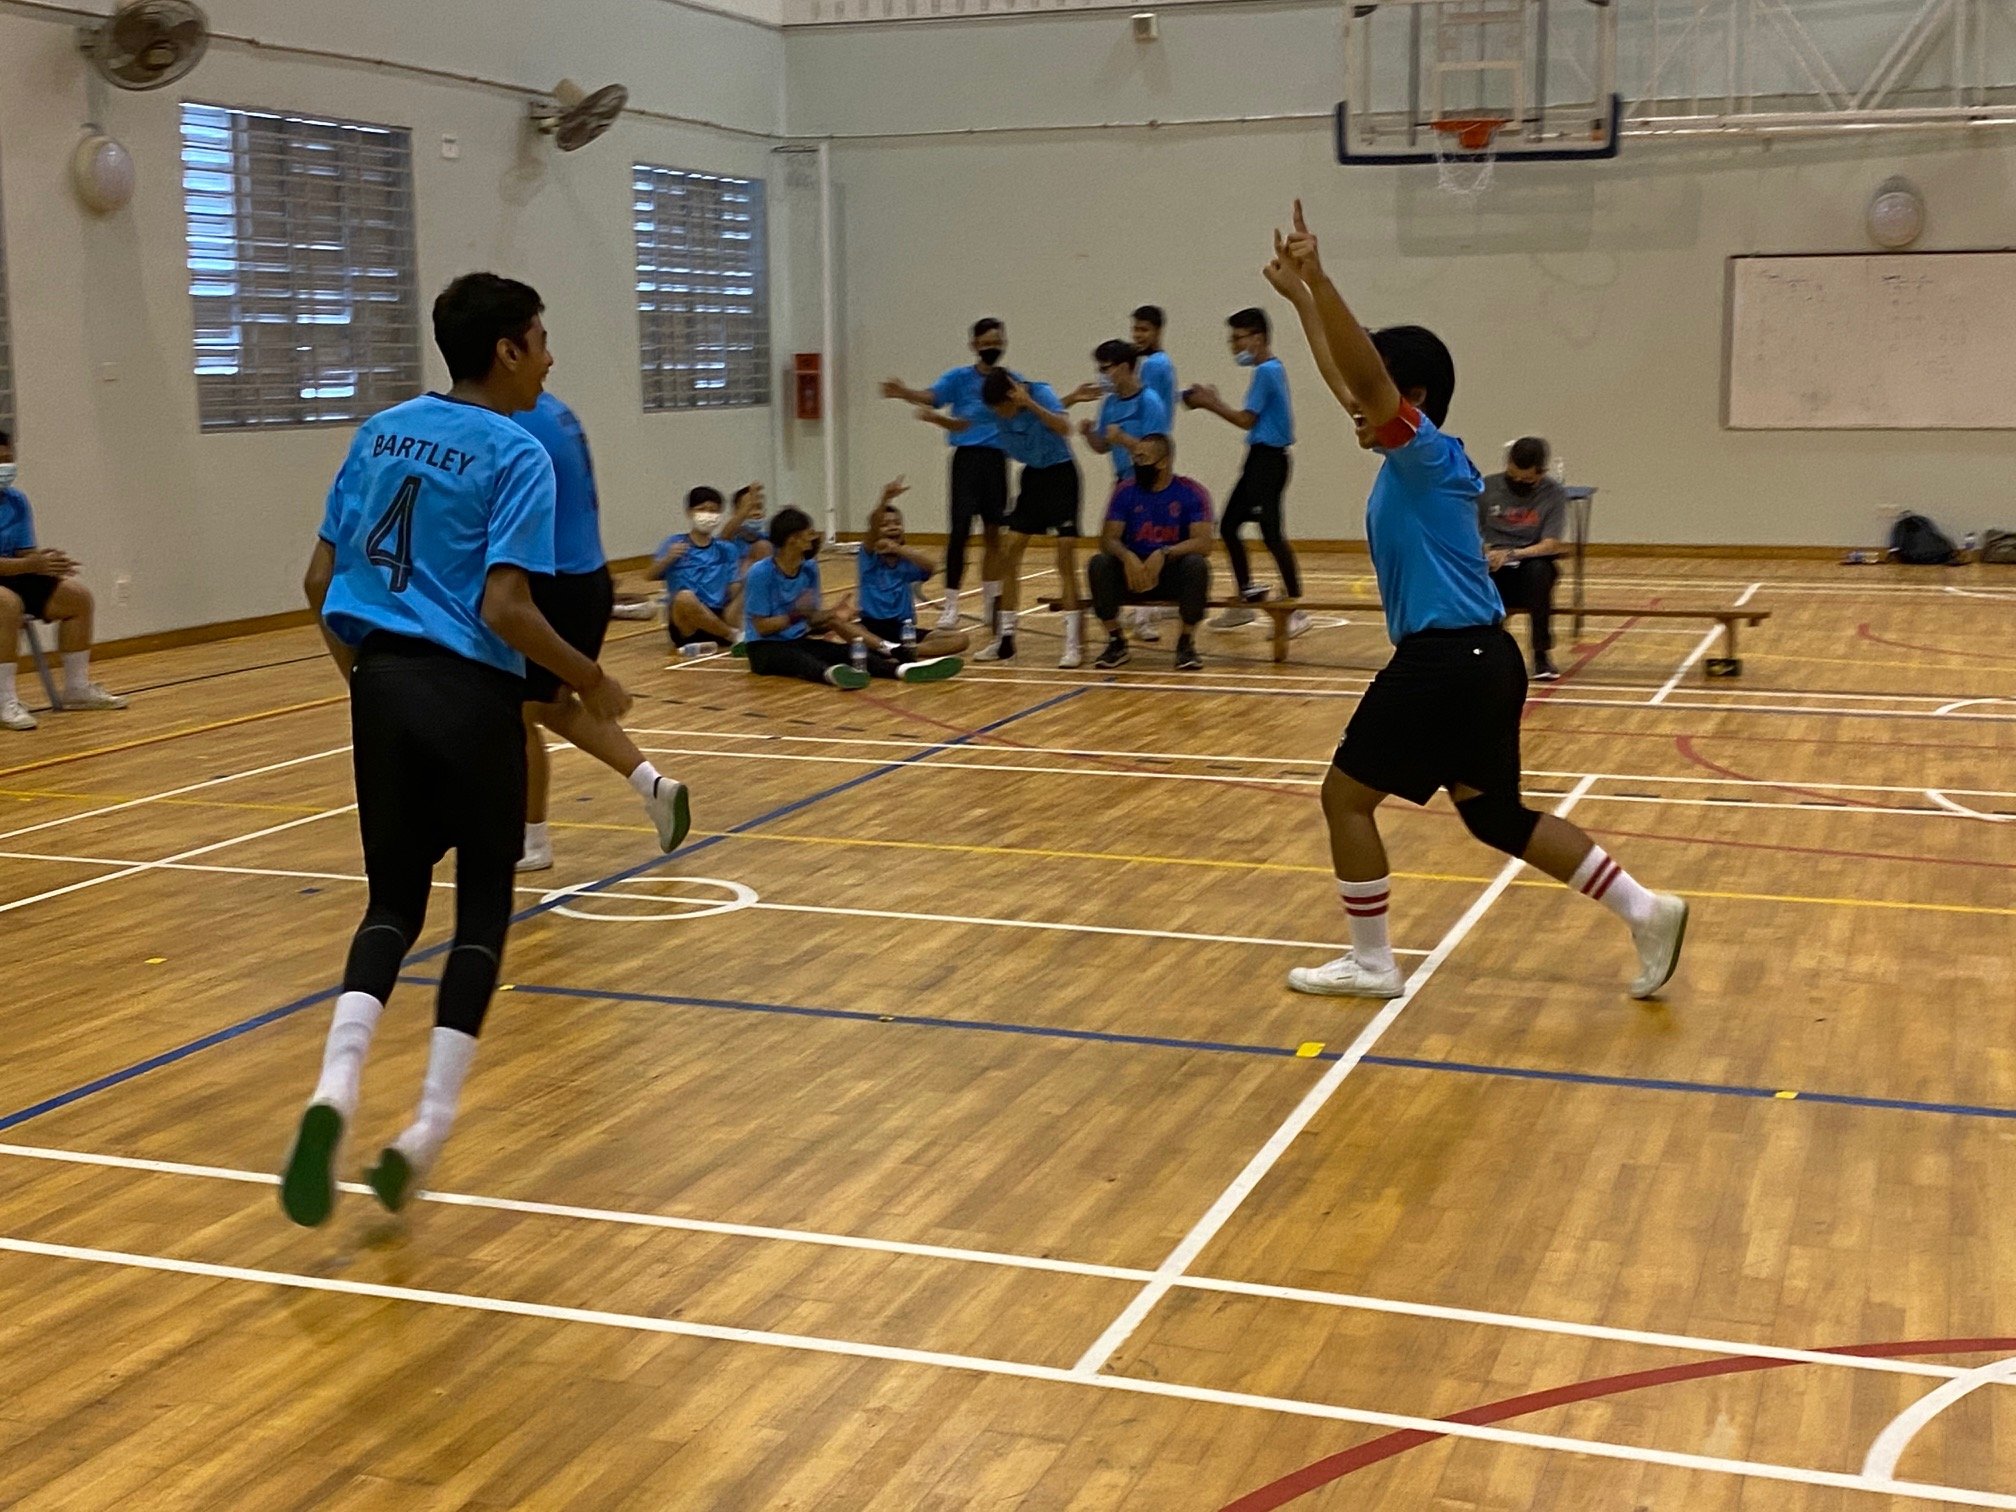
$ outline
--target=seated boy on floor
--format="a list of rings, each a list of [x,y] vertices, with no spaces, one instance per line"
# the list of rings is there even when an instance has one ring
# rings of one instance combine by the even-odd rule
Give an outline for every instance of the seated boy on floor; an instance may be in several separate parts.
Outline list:
[[[762,508],[762,486],[752,484],[737,493],[735,511],[724,518],[723,496],[713,487],[701,486],[690,491],[686,502],[688,529],[662,542],[647,576],[665,581],[668,597],[668,635],[675,646],[709,642],[728,647],[740,638],[742,582],[754,550],[741,538],[743,528]]]
[[[927,554],[905,543],[903,514],[892,502],[907,491],[907,483],[900,477],[884,486],[877,506],[871,512],[857,567],[858,621],[880,641],[900,648],[906,622],[915,634],[915,587],[940,571],[938,562]],[[915,656],[926,658],[964,653],[970,639],[960,631],[936,629],[922,636],[915,645]]]
[[[956,655],[898,661],[891,650],[899,650],[856,620],[845,598],[828,607],[823,600],[816,551],[819,536],[808,514],[789,506],[770,520],[768,530],[773,555],[750,568],[744,598],[746,656],[752,673],[820,682],[851,691],[866,687],[872,676],[912,683],[934,681],[956,675],[963,665]],[[853,646],[858,640],[865,653],[863,667],[853,665]]]

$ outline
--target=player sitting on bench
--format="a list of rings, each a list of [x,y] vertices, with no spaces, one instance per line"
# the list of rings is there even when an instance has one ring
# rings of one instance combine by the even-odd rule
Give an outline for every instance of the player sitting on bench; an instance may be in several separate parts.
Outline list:
[[[1550,450],[1545,439],[1528,436],[1510,444],[1505,471],[1487,478],[1479,498],[1479,520],[1492,580],[1507,611],[1525,611],[1529,617],[1534,681],[1553,682],[1560,676],[1551,659],[1552,594],[1559,574],[1555,559],[1564,551],[1566,495],[1561,485],[1549,474]]]

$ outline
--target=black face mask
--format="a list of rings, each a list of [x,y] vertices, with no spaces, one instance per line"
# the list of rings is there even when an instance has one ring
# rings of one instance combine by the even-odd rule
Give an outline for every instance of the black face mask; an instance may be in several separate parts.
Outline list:
[[[1531,495],[1537,486],[1536,482],[1525,482],[1508,479],[1506,481],[1509,489],[1517,495],[1523,497]]]
[[[978,349],[976,355],[983,366],[992,367],[998,364],[1006,349],[997,345]]]
[[[1135,480],[1137,488],[1147,492],[1158,492],[1162,486],[1163,464],[1152,464],[1136,463]]]

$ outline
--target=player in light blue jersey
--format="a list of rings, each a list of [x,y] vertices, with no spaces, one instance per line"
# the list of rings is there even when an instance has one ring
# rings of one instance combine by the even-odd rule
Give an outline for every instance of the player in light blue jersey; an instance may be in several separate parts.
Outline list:
[[[528,658],[557,672],[596,718],[616,720],[631,703],[622,686],[562,639],[533,603],[529,576],[554,568],[555,471],[543,448],[508,416],[533,406],[551,364],[536,290],[485,272],[456,279],[434,303],[433,330],[454,382],[448,394],[428,394],[384,411],[361,427],[331,491],[304,585],[333,660],[350,685],[355,782],[370,900],[353,938],[316,1088],[282,1175],[281,1202],[290,1219],[312,1227],[332,1213],[339,1148],[358,1101],[362,1065],[380,1014],[427,914],[435,864],[456,851],[455,935],[441,972],[436,1019],[418,1112],[367,1175],[386,1208],[403,1206],[446,1142],[497,978],[510,918],[525,804],[524,673]]]
[[[1139,349],[1118,339],[1101,343],[1092,353],[1098,377],[1064,397],[1068,407],[1096,400],[1100,403],[1096,418],[1083,422],[1079,428],[1093,450],[1111,456],[1116,490],[1132,478],[1134,446],[1147,435],[1168,435],[1171,418],[1161,399],[1141,381]]]
[[[1072,428],[1062,403],[1047,383],[1023,383],[1004,372],[989,377],[982,392],[994,413],[1004,447],[1021,468],[1014,511],[1009,515],[1003,597],[996,639],[977,654],[979,661],[1011,661],[1017,654],[1022,561],[1031,537],[1054,533],[1064,634],[1061,668],[1082,666],[1082,622],[1075,561],[1083,483],[1069,441]]]
[[[913,388],[894,378],[882,384],[883,396],[901,399],[918,407],[919,417],[947,429],[952,447],[949,480],[949,529],[945,567],[947,589],[938,629],[957,630],[968,540],[976,517],[982,525],[983,541],[981,624],[991,627],[1001,584],[1001,529],[1008,505],[1007,457],[996,433],[992,416],[980,398],[980,386],[988,374],[1000,368],[1006,347],[1005,325],[998,319],[986,316],[973,324],[969,342],[975,362],[947,370],[927,389]]]
[[[757,548],[747,543],[746,529],[763,515],[763,485],[753,483],[737,491],[732,511],[726,509],[720,490],[702,484],[689,491],[686,500],[687,529],[660,543],[647,576],[666,585],[668,633],[674,647],[703,647],[709,642],[726,649],[739,642],[743,581],[751,562],[769,554],[767,541]]]
[[[1645,889],[1566,818],[1527,808],[1521,797],[1520,722],[1528,690],[1523,657],[1503,625],[1476,518],[1482,480],[1457,439],[1442,431],[1455,385],[1454,359],[1438,337],[1417,325],[1365,331],[1329,277],[1297,201],[1291,237],[1277,233],[1267,281],[1295,305],[1320,373],[1355,425],[1360,446],[1383,457],[1367,508],[1367,541],[1396,652],[1362,697],[1325,776],[1321,795],[1338,889],[1353,945],[1334,961],[1288,974],[1293,990],[1327,995],[1394,999],[1407,990],[1388,941],[1389,864],[1374,814],[1390,793],[1421,805],[1445,787],[1472,836],[1605,904],[1630,930],[1642,968],[1629,991],[1648,998],[1666,984],[1677,966],[1689,909],[1682,898]]]
[[[1142,354],[1139,371],[1142,383],[1162,401],[1172,426],[1178,414],[1180,393],[1175,365],[1164,345],[1166,314],[1160,306],[1146,304],[1134,309],[1131,319],[1131,340]]]
[[[534,407],[512,418],[542,445],[554,467],[556,490],[553,572],[532,577],[534,603],[565,641],[589,659],[598,659],[615,604],[615,585],[606,563],[599,528],[599,499],[586,432],[572,410],[553,393],[542,393]],[[554,864],[549,827],[550,762],[542,729],[549,729],[625,778],[643,801],[664,852],[676,848],[690,827],[689,799],[684,785],[659,773],[615,721],[595,719],[569,694],[558,674],[536,663],[528,665],[526,683],[527,803],[520,871],[544,870]]]

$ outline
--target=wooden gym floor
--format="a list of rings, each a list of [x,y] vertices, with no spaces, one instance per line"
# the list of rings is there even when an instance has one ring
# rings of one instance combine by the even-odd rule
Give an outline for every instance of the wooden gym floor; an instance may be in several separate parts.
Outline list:
[[[1054,620],[1031,618],[1022,662],[939,686],[854,695],[752,679],[726,658],[668,667],[662,630],[618,623],[606,661],[638,692],[638,740],[695,789],[696,837],[661,861],[622,782],[574,753],[556,756],[556,870],[533,879],[440,1189],[397,1224],[353,1191],[323,1232],[284,1223],[270,1181],[309,1087],[360,889],[341,690],[304,630],[106,664],[134,707],[0,739],[0,886],[6,1038],[0,1089],[0,1506],[50,1508],[1130,1509],[1209,1512],[2016,1507],[2016,1395],[1983,1371],[2016,1354],[2016,896],[2016,580],[2004,573],[1673,560],[1598,561],[1591,596],[1656,605],[1761,603],[1740,683],[1703,683],[1701,634],[1656,623],[1595,626],[1529,708],[1525,748],[1535,801],[1573,814],[1644,879],[1695,899],[1688,954],[1663,1004],[1628,1001],[1629,944],[1608,914],[1473,845],[1445,806],[1386,811],[1411,993],[1390,1006],[1298,998],[1281,977],[1341,938],[1313,786],[1385,642],[1375,624],[1325,624],[1275,669],[1259,628],[1204,637],[1205,672],[1171,674],[1167,639],[1117,676],[1055,670]],[[403,1122],[417,1090],[446,893],[370,1062],[352,1168]],[[1315,562],[1311,593],[1364,591],[1362,557]]]

